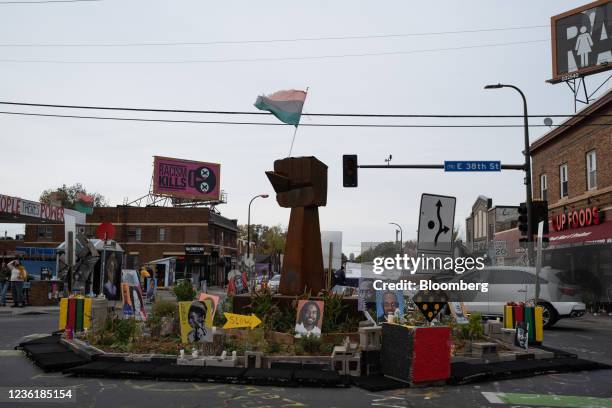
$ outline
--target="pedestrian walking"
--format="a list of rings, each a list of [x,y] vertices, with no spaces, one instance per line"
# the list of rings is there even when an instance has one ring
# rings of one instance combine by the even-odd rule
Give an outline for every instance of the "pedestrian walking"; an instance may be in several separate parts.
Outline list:
[[[0,267],[0,306],[6,306],[6,295],[8,290],[9,284],[9,280],[11,275],[11,271],[5,262],[2,262],[2,264]]]
[[[25,307],[23,296],[23,286],[25,270],[18,260],[13,260],[7,265],[11,272],[10,280],[13,299],[14,305],[11,307]]]

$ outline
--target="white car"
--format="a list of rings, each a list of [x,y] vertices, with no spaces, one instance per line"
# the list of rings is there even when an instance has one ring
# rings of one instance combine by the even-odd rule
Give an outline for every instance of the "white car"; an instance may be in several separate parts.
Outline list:
[[[270,279],[268,283],[268,286],[271,292],[274,293],[278,292],[280,281],[280,274],[276,274],[271,278]]]
[[[494,267],[486,267],[482,270],[474,270],[454,277],[453,281],[463,280],[468,283],[488,282],[488,292],[478,291],[464,292],[465,304],[469,312],[479,312],[486,316],[503,316],[504,306],[509,302],[533,302],[535,298],[535,267],[507,266],[496,266]],[[560,318],[575,318],[583,316],[586,311],[586,305],[579,300],[580,288],[576,285],[568,283],[564,272],[547,267],[543,267],[540,273],[540,291],[537,304],[544,308],[543,317],[545,328],[552,327]]]

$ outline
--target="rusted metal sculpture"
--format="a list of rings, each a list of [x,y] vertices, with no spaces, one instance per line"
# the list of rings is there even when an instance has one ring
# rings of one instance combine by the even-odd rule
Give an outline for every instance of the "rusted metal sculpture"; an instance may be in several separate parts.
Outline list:
[[[265,172],[275,190],[278,204],[282,207],[291,208],[290,218],[286,241],[279,291],[282,295],[299,295],[308,289],[314,296],[325,287],[325,281],[322,254],[318,207],[326,205],[327,193],[327,166],[314,157],[292,157],[274,161],[274,171]]]

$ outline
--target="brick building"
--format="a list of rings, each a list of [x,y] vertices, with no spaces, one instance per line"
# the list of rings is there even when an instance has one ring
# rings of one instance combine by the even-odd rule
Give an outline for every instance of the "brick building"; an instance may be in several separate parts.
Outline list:
[[[196,283],[206,279],[209,285],[224,285],[228,271],[237,263],[237,220],[232,220],[210,211],[208,208],[148,207],[119,206],[95,208],[93,214],[87,216],[85,224],[78,227],[89,238],[94,238],[97,227],[103,222],[111,222],[115,228],[114,238],[125,251],[124,265],[128,269],[133,269],[155,260],[170,257],[176,257],[176,279],[192,278]],[[24,245],[43,247],[57,247],[64,239],[64,225],[27,224]]]
[[[517,228],[518,218],[518,206],[493,206],[492,199],[481,195],[476,200],[472,207],[472,211],[470,215],[466,220],[466,246],[469,253],[473,256],[487,256],[489,264],[497,264],[503,261],[498,258],[504,258],[508,256],[506,248],[499,247],[496,249],[494,242],[496,234]]]
[[[581,282],[590,282],[595,295],[609,300],[612,295],[612,167],[609,162],[612,157],[612,108],[612,91],[609,91],[569,120],[531,144],[533,188],[533,198],[547,200],[549,209],[550,247],[545,252],[544,261],[553,267],[564,270],[575,280]]]

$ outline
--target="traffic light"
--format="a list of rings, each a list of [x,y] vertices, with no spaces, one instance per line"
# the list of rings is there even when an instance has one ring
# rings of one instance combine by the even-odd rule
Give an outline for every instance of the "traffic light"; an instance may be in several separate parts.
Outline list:
[[[519,242],[522,247],[526,247],[528,240],[527,236],[528,234],[528,214],[527,207],[526,203],[520,203],[518,211],[519,215],[518,220],[518,228],[522,236],[519,240]]]
[[[534,219],[532,224],[534,233],[538,231],[538,224],[543,221],[543,233],[542,242],[548,244],[549,240],[547,236],[549,232],[548,211],[547,201],[536,200],[538,201],[533,201],[533,206],[532,213]]]
[[[358,164],[357,155],[343,155],[343,187],[357,187],[358,183]]]

